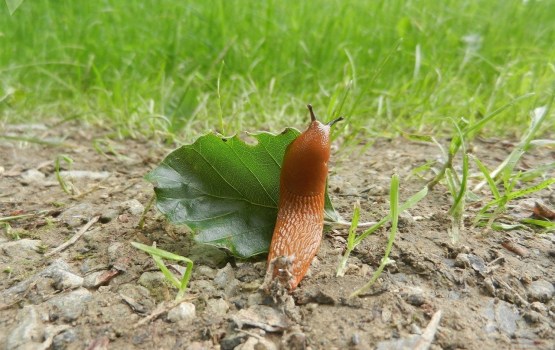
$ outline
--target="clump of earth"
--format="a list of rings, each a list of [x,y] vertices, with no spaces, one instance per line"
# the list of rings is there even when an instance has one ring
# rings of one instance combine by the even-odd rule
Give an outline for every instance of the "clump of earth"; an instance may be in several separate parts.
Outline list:
[[[344,277],[336,277],[336,269],[345,248],[348,227],[326,229],[323,243],[309,273],[286,303],[281,304],[259,291],[267,267],[264,256],[241,261],[216,248],[195,243],[192,233],[185,227],[171,225],[154,209],[148,210],[142,227],[138,224],[154,191],[142,177],[159,163],[171,149],[151,140],[110,140],[99,131],[67,127],[64,139],[60,128],[50,129],[43,125],[6,126],[6,132],[14,136],[35,135],[51,144],[0,140],[0,216],[3,220],[0,235],[0,348],[14,349],[375,349],[429,348],[436,349],[520,348],[553,349],[555,345],[555,236],[536,228],[518,224],[520,218],[529,216],[536,201],[554,208],[555,195],[548,189],[511,202],[501,219],[511,230],[487,230],[472,225],[473,216],[481,207],[469,204],[459,242],[451,242],[450,194],[439,184],[420,204],[404,213],[390,257],[393,261],[369,291],[357,298],[348,298],[352,292],[366,283],[380,264],[388,237],[387,227],[370,236],[352,252]],[[433,145],[398,139],[377,139],[371,144],[349,149],[334,148],[330,166],[329,191],[338,212],[348,220],[355,202],[361,202],[361,221],[376,221],[388,213],[389,179],[394,172],[401,176],[401,199],[406,199],[423,187],[426,182],[411,171],[441,155]],[[176,290],[165,278],[148,255],[130,246],[133,241],[157,247],[192,259],[196,263],[185,299],[175,302]],[[474,140],[473,151],[492,169],[507,156],[514,144],[492,140]],[[555,151],[537,149],[525,155],[520,166],[531,168],[555,159]],[[70,166],[62,160],[68,193],[63,191],[56,177],[55,161],[62,153],[74,160]],[[176,275],[183,273],[183,266],[169,266]],[[75,242],[67,243],[75,234],[81,235]]]

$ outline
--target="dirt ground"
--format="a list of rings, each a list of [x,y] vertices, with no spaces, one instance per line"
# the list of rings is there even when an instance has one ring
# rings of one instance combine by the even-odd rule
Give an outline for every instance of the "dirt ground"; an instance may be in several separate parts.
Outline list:
[[[394,259],[368,294],[352,299],[349,294],[368,281],[383,256],[388,232],[385,228],[367,239],[353,251],[345,277],[335,277],[338,262],[344,250],[347,228],[327,229],[323,243],[309,273],[293,296],[295,305],[277,305],[258,291],[267,265],[263,257],[246,261],[235,260],[219,249],[195,244],[187,228],[171,226],[153,208],[148,212],[143,230],[137,227],[153,188],[143,178],[172,148],[150,140],[107,141],[102,132],[74,127],[50,128],[43,125],[7,126],[4,133],[13,136],[35,136],[59,145],[0,139],[0,217],[23,215],[0,227],[0,349],[192,349],[425,349],[429,330],[433,336],[432,349],[555,349],[555,235],[541,234],[539,229],[520,226],[512,230],[487,232],[470,226],[474,214],[480,207],[469,203],[466,224],[459,243],[453,244],[450,237],[449,196],[444,186],[438,186],[416,207],[405,213],[390,258]],[[412,169],[440,156],[437,147],[404,139],[379,139],[355,149],[334,148],[329,181],[331,198],[341,215],[349,220],[354,202],[361,202],[361,221],[377,220],[388,212],[389,180],[394,171],[401,175],[401,200],[420,190],[426,181],[410,174]],[[151,244],[190,258],[196,262],[185,303],[170,305],[177,291],[166,282],[148,255],[131,247],[131,241]],[[511,225],[530,213],[535,200],[554,208],[555,194],[546,190],[513,202],[501,220]],[[510,152],[513,143],[496,140],[476,140],[472,150],[492,169]],[[554,161],[555,151],[543,149],[526,154],[520,167],[528,168]],[[64,193],[56,178],[55,160],[59,155],[68,155],[74,163],[60,162],[73,194]],[[61,251],[54,250],[82,230],[78,240]],[[441,310],[440,327],[429,326],[431,317]]]

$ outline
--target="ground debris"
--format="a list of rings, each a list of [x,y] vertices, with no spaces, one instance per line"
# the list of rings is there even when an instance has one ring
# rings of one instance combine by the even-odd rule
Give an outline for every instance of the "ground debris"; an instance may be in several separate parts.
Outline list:
[[[285,314],[269,306],[261,305],[254,305],[246,309],[242,309],[230,318],[236,324],[239,329],[243,328],[244,325],[260,328],[269,332],[280,332],[288,328],[290,324]]]

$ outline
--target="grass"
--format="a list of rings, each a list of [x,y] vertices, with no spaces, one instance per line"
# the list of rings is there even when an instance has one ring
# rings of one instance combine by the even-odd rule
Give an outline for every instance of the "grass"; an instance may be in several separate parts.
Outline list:
[[[382,273],[385,266],[392,262],[389,258],[390,253],[397,233],[399,213],[400,213],[399,200],[399,178],[397,174],[394,174],[391,179],[390,192],[390,208],[391,226],[387,244],[384,255],[378,268],[373,274],[370,280],[363,286],[353,292],[350,297],[358,296],[368,291],[371,286],[372,286]]]
[[[178,301],[183,298],[190,278],[192,274],[193,265],[194,265],[193,261],[185,257],[157,248],[154,246],[149,246],[135,242],[131,242],[131,245],[137,249],[141,250],[151,255],[157,266],[161,271],[167,280],[177,288],[178,292],[175,299]],[[183,262],[186,264],[186,269],[180,280],[175,277],[169,270],[163,262],[162,258],[169,260]]]
[[[158,134],[164,137],[190,141],[200,133],[215,129],[229,134],[244,130],[266,129],[276,131],[291,125],[301,127],[306,124],[304,106],[309,102],[330,119],[341,113],[350,118],[339,129],[345,136],[362,133],[367,136],[405,131],[434,134],[452,131],[450,118],[464,117],[471,125],[519,96],[535,94],[503,112],[496,123],[487,125],[489,133],[520,134],[519,126],[526,123],[528,111],[545,102],[553,92],[555,41],[555,3],[550,1],[369,1],[241,1],[197,1],[85,2],[36,0],[24,2],[12,16],[4,9],[0,15],[0,124],[55,118],[61,122],[76,120],[112,129],[120,137]],[[543,131],[554,129],[553,117],[542,125]]]

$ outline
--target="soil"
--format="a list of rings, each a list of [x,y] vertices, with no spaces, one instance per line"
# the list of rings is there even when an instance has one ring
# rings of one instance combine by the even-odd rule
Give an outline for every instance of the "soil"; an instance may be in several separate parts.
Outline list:
[[[258,291],[265,275],[265,256],[241,262],[220,250],[196,244],[189,229],[170,225],[153,209],[148,210],[143,228],[139,228],[142,212],[154,191],[143,178],[172,148],[154,140],[110,140],[102,131],[68,127],[49,128],[43,125],[6,126],[7,135],[51,140],[52,144],[0,139],[0,217],[6,225],[0,227],[0,348],[5,349],[304,349],[427,349],[555,349],[555,237],[534,227],[517,225],[510,230],[494,231],[472,226],[472,220],[481,203],[468,203],[464,226],[458,243],[451,241],[450,196],[443,185],[438,185],[422,202],[404,214],[390,257],[393,261],[367,293],[354,299],[348,296],[368,281],[381,262],[389,232],[386,227],[365,240],[352,252],[344,278],[334,275],[346,244],[347,227],[329,228],[309,274],[288,301],[276,303]],[[329,181],[331,198],[340,214],[349,220],[354,202],[361,202],[361,221],[378,220],[388,213],[390,176],[396,171],[401,177],[401,201],[418,191],[427,183],[411,170],[441,156],[436,146],[399,139],[377,139],[371,144],[348,149],[334,147]],[[196,262],[185,300],[182,304],[173,303],[177,290],[166,282],[151,258],[129,244],[134,241],[158,247],[190,258]],[[515,225],[521,217],[530,216],[535,200],[553,208],[555,201],[553,191],[545,190],[511,202],[500,221]],[[515,144],[496,140],[475,140],[472,151],[492,170],[507,155]],[[554,161],[555,151],[536,149],[525,155],[519,166],[524,169]],[[74,163],[60,162],[62,169],[72,171],[67,182],[69,194],[63,191],[57,180],[55,160],[60,154],[70,157]],[[54,250],[77,233],[83,233],[75,242],[59,252]],[[429,321],[440,310],[442,316],[436,329]],[[426,341],[430,332],[433,340],[430,346]],[[485,188],[478,194],[487,196]]]

